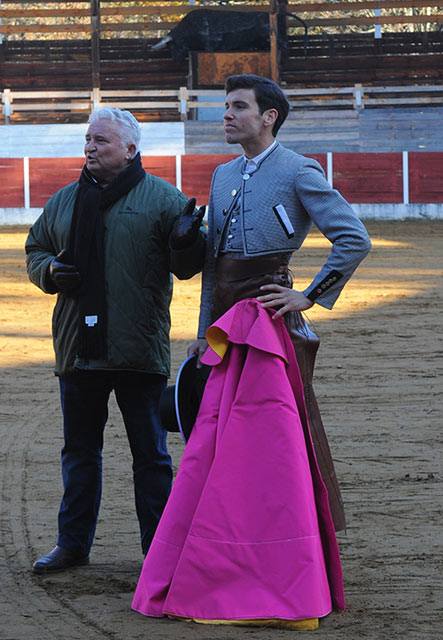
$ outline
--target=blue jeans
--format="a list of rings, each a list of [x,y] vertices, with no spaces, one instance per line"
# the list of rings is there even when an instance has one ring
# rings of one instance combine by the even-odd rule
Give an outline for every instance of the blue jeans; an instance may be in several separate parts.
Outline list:
[[[61,458],[64,493],[59,512],[59,530],[58,545],[85,555],[89,553],[94,537],[101,498],[103,433],[108,416],[108,402],[110,394],[113,389],[123,417],[133,459],[133,475],[136,510],[140,526],[142,551],[147,552],[170,491],[172,479],[172,466],[166,443],[167,432],[161,426],[158,415],[158,405],[160,393],[166,387],[166,377],[159,375],[127,372],[83,371],[59,378],[64,424],[64,445]]]

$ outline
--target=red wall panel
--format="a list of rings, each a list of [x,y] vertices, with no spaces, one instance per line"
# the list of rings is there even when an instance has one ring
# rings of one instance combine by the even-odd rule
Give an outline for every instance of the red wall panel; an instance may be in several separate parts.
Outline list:
[[[402,153],[333,153],[333,185],[350,203],[401,203],[403,199]]]
[[[29,158],[30,207],[43,207],[47,201],[56,191],[70,183],[75,182],[79,178],[81,170],[84,164],[84,158]]]
[[[327,173],[327,154],[325,153],[320,153],[316,154],[302,154],[308,157],[317,160],[322,167],[326,175]]]
[[[209,194],[211,181],[214,170],[218,165],[229,161],[238,156],[238,154],[224,154],[202,155],[188,155],[182,156],[182,191],[189,197],[196,197],[198,204],[207,204],[209,199]],[[309,157],[315,158],[321,165],[326,172],[327,163],[326,154],[309,154]]]
[[[352,203],[399,203],[403,202],[402,153],[333,153],[334,186]],[[84,162],[84,158],[29,158],[30,186],[30,207],[42,207],[57,190],[68,184],[77,180]],[[409,152],[409,194],[411,203],[443,203],[443,152]],[[199,205],[208,202],[211,178],[215,167],[234,158],[238,154],[182,155],[182,190],[189,197],[195,196]],[[0,158],[0,207],[24,207],[24,191],[23,158]],[[147,171],[172,183],[176,184],[176,156],[144,156],[141,161]],[[327,154],[309,154],[315,158],[327,170]]]
[[[42,207],[50,197],[60,188],[77,180],[84,164],[84,158],[30,158],[29,162],[30,184],[30,203],[31,207]],[[175,156],[162,156],[150,157],[142,157],[142,164],[147,171],[164,179],[175,185]]]
[[[219,154],[213,154],[211,155],[188,155],[182,156],[182,191],[189,197],[196,197],[198,205],[208,204],[210,186],[213,172],[216,167],[221,164],[229,161],[238,156],[238,154],[231,155]]]
[[[23,162],[23,158],[0,158],[0,207],[24,207],[24,189]]]
[[[163,179],[169,182],[175,186],[176,184],[176,163],[175,156],[142,156],[142,165],[146,171]]]
[[[411,203],[443,203],[443,152],[409,152],[409,199]]]

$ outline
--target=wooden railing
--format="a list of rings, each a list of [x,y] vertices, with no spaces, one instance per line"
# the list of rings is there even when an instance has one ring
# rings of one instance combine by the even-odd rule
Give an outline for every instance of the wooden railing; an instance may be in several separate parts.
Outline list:
[[[207,8],[219,11],[237,10],[250,12],[268,10],[270,4],[268,0],[259,0],[253,5],[242,2],[230,2],[229,6],[222,6],[215,0],[202,3],[198,0],[194,6],[175,5],[171,2],[166,5],[154,4],[148,0],[139,3],[134,6],[109,6],[112,0],[78,1],[74,9],[68,1],[57,3],[57,8],[45,8],[43,2],[27,2],[23,0],[3,0],[0,9],[0,33],[6,36],[18,36],[25,39],[31,34],[73,34],[77,37],[86,37],[93,32],[98,30],[101,36],[112,37],[127,32],[145,37],[161,37],[177,24],[184,15],[196,9]],[[293,2],[287,5],[287,11],[298,15],[305,21],[308,27],[317,29],[354,26],[367,28],[376,25],[435,25],[443,23],[443,17],[441,0],[369,0],[358,2],[350,0],[344,0],[340,2]],[[408,10],[402,15],[395,14],[399,10]],[[423,9],[430,10],[422,14],[416,12]],[[43,8],[36,8],[40,3]],[[293,21],[292,26],[298,26]]]
[[[185,86],[175,90],[113,91],[101,91],[97,89],[90,91],[16,91],[5,88],[2,93],[2,113],[5,119],[5,123],[9,123],[12,115],[19,112],[41,112],[60,111],[89,113],[93,110],[105,106],[117,107],[142,112],[148,110],[169,110],[171,114],[180,114],[182,120],[186,120],[195,109],[205,109],[222,108],[224,104],[225,91],[207,90],[188,90]],[[323,88],[303,89],[291,88],[285,89],[292,111],[311,109],[345,108],[358,110],[368,108],[391,106],[401,107],[412,106],[443,106],[443,85],[437,85],[369,87],[357,83],[353,86],[338,88]]]
[[[291,110],[320,108],[324,109],[331,108],[352,108],[357,110],[368,108],[387,106],[395,107],[443,105],[443,85],[399,86],[364,86],[356,83],[354,86],[341,88],[284,89],[291,106]]]

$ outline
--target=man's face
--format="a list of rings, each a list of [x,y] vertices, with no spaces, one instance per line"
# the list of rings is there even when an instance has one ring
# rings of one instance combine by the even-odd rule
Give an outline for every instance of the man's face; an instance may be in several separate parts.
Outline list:
[[[230,144],[235,143],[244,144],[248,145],[250,143],[260,139],[263,135],[264,131],[265,114],[260,113],[253,89],[237,89],[227,94],[225,103],[226,109],[224,116],[224,130],[226,142]]]
[[[86,165],[89,170],[100,183],[109,184],[128,164],[135,150],[135,145],[126,145],[122,146],[121,138],[119,133],[121,125],[117,122],[106,118],[102,118],[94,121],[90,124],[85,137],[86,141],[84,149],[86,160]]]

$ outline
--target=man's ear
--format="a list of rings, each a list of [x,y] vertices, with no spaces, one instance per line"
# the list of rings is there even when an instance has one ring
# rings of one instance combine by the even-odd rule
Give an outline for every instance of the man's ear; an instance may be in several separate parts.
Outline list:
[[[136,149],[137,149],[136,145],[134,143],[130,143],[126,145],[127,152],[126,157],[128,161],[132,160],[136,153]]]
[[[276,121],[278,117],[278,113],[277,109],[273,108],[267,110],[263,113],[264,121],[264,125],[267,127],[273,127],[273,126]]]

